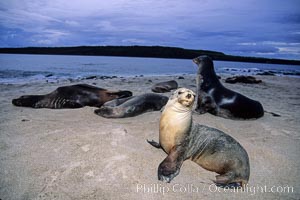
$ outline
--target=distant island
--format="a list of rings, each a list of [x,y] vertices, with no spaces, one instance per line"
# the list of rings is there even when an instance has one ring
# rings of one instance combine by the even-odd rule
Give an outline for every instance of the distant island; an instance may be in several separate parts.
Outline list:
[[[201,55],[206,55],[210,56],[214,60],[230,61],[245,62],[262,63],[279,64],[296,65],[300,65],[300,60],[271,59],[267,58],[253,57],[236,56],[232,55],[227,55],[221,52],[205,50],[199,50],[187,49],[175,47],[153,46],[79,46],[75,47],[35,47],[13,48],[0,48],[0,53],[19,54],[39,54],[62,55],[73,55],[96,56],[115,56],[138,57],[165,58],[190,59],[197,57]]]

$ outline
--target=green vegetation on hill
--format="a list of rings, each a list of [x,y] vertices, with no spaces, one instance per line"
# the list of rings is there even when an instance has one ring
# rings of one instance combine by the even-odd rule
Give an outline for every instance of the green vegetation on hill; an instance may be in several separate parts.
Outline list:
[[[212,51],[204,50],[198,50],[186,49],[174,47],[152,46],[80,46],[76,47],[37,47],[15,48],[0,48],[0,53],[23,54],[43,54],[66,55],[77,55],[100,56],[115,56],[138,57],[168,58],[191,59],[197,57],[201,55],[207,55],[211,57],[215,60],[231,61],[248,62],[264,63],[281,64],[300,65],[300,60],[295,60],[273,59],[253,57],[247,57],[227,55],[221,52]]]

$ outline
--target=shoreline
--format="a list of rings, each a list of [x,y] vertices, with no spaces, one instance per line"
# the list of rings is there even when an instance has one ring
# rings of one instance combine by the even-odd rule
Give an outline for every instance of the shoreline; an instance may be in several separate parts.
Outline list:
[[[99,75],[92,75],[84,77],[70,78],[72,77],[66,78],[50,78],[53,76],[48,77],[44,77],[40,79],[33,80],[26,78],[24,80],[20,79],[19,81],[13,81],[9,82],[9,81],[5,82],[4,80],[2,83],[0,79],[0,85],[18,85],[43,84],[66,83],[73,84],[86,81],[92,81],[96,82],[100,80],[104,80],[121,79],[121,80],[126,79],[147,78],[151,79],[153,77],[158,77],[163,78],[172,77],[175,79],[179,79],[187,77],[192,79],[196,75],[192,74],[183,74],[179,73],[177,74],[167,74],[153,75],[149,74],[145,75],[141,74],[142,75],[127,75],[121,76]],[[244,74],[236,73],[238,74],[222,73],[218,73],[217,75],[221,77],[225,78],[244,75],[245,76],[252,76],[257,78],[258,79],[262,79],[265,77],[272,77],[293,78],[300,78],[300,75],[287,75],[277,74],[271,75],[249,74]]]
[[[63,57],[46,55],[39,56],[31,55],[14,55],[12,54],[8,56],[0,55],[1,64],[0,77],[0,83],[37,82],[41,81],[58,82],[63,79],[67,79],[71,81],[76,81],[84,79],[95,79],[118,76],[126,78],[140,76],[166,76],[173,75],[180,76],[185,74],[190,75],[196,74],[197,68],[190,60],[166,60],[160,59],[124,58],[97,57],[91,58],[71,57],[67,56]],[[295,76],[300,77],[300,66],[294,66],[270,64],[262,64],[215,61],[215,69],[217,74],[223,75],[264,75]]]
[[[112,56],[131,57],[154,58],[164,58],[187,59],[192,59],[199,56],[204,55],[210,56],[214,60],[238,62],[261,63],[279,64],[294,65],[300,65],[300,60],[291,60],[274,58],[252,57],[242,56],[228,55],[224,53],[215,51],[208,50],[204,50],[186,49],[178,47],[156,46],[74,46],[70,47],[34,47],[12,48],[0,48],[0,53],[21,54],[33,54],[56,55],[69,55],[92,56]]]
[[[23,85],[6,85],[0,84],[1,91],[0,100],[0,151],[0,197],[4,199],[135,199],[197,199],[202,198],[227,199],[257,199],[298,198],[300,194],[299,174],[300,162],[298,158],[300,150],[300,103],[300,78],[269,76],[256,76],[264,82],[260,84],[226,84],[222,75],[222,84],[231,89],[261,102],[265,110],[277,113],[282,117],[274,117],[267,113],[261,119],[243,121],[225,119],[208,114],[200,115],[193,115],[193,120],[198,123],[217,128],[232,136],[241,143],[248,153],[251,167],[249,186],[253,190],[243,193],[235,193],[223,190],[218,191],[211,187],[216,174],[208,171],[189,161],[185,161],[178,176],[169,184],[157,181],[157,166],[167,156],[163,151],[152,147],[145,141],[149,139],[158,140],[158,125],[161,112],[149,112],[136,117],[120,119],[106,119],[94,114],[95,108],[87,107],[76,109],[64,109],[58,110],[15,107],[11,103],[11,99],[28,94],[46,94],[63,85],[70,84],[70,82],[49,83],[30,83]],[[180,79],[176,76],[168,76],[136,77],[123,80],[119,78],[111,79],[83,80],[74,83],[85,83],[112,90],[130,90],[135,95],[151,92],[151,87],[154,83],[175,79],[181,87],[186,87],[196,91],[195,75],[183,75],[184,79]],[[293,187],[293,191],[270,191],[273,186],[280,189],[288,186]],[[162,192],[162,188],[169,188],[169,192]],[[191,185],[199,188],[197,192],[192,189]],[[137,189],[145,185],[145,189]],[[258,188],[266,188],[267,192]],[[257,187],[256,192],[252,191]]]

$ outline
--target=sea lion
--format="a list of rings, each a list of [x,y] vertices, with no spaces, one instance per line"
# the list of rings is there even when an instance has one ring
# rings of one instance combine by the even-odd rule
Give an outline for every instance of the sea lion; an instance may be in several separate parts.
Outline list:
[[[16,106],[28,107],[37,108],[49,108],[53,109],[70,108],[80,108],[85,106],[100,107],[106,102],[114,99],[132,96],[132,92],[128,91],[110,91],[105,89],[92,86],[85,84],[78,84],[76,85],[59,87],[51,93],[44,95],[26,95],[12,100],[12,104]]]
[[[194,123],[192,119],[192,109],[195,98],[195,92],[185,88],[181,88],[176,90],[167,103],[161,115],[159,127],[159,143],[152,141],[147,141],[153,146],[157,148],[162,148],[168,155],[160,164],[158,168],[158,179],[162,181],[170,182],[174,177],[178,175],[183,162],[188,159],[192,160],[205,169],[218,173],[215,183],[219,186],[243,187],[248,182],[250,173],[249,160],[248,155],[244,148],[233,138],[227,134],[214,128]]]
[[[177,89],[178,88],[178,84],[175,80],[171,80],[169,81],[156,83],[156,84],[152,86],[151,90],[154,92],[159,93],[164,93],[169,92],[174,89]]]
[[[223,86],[218,79],[214,70],[213,60],[207,56],[201,56],[194,59],[193,58],[193,62],[198,65],[198,69],[196,81],[197,87],[197,100],[196,107],[195,111],[201,114],[208,112],[214,115],[232,119],[245,119],[258,118],[264,116],[264,110],[262,104],[243,95],[228,89]]]
[[[167,103],[168,99],[168,97],[162,95],[151,93],[147,93],[138,96],[134,96],[126,98],[120,99],[116,99],[105,103],[101,108],[94,111],[95,113],[96,114],[106,118],[118,118],[133,117],[141,114],[146,112],[153,111],[161,110],[162,107]]]
[[[241,75],[239,76],[235,76],[226,78],[225,81],[227,83],[233,84],[238,83],[254,84],[262,83],[262,80],[256,79],[256,78],[252,76],[247,76]]]

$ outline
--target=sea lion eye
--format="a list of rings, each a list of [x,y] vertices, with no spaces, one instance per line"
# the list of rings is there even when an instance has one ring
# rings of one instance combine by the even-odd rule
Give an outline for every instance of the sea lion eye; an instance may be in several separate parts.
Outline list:
[[[180,95],[184,92],[181,91],[179,91],[178,94]]]

